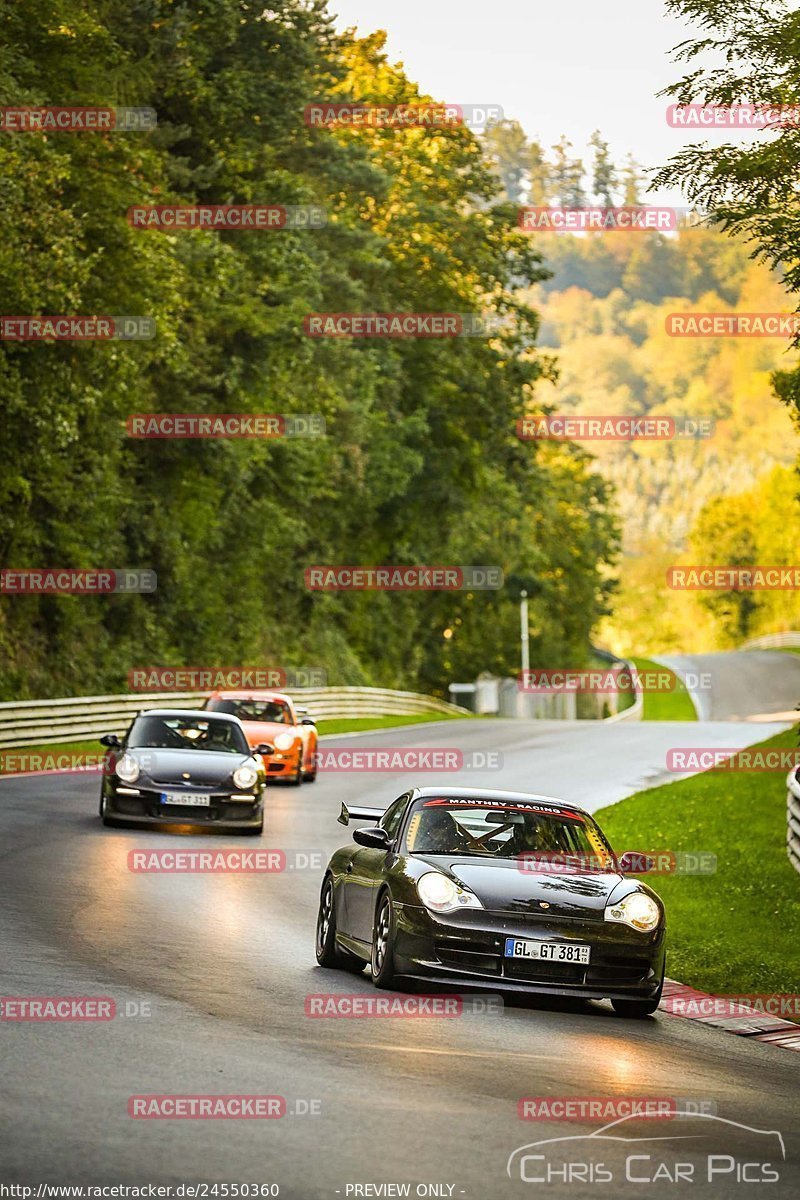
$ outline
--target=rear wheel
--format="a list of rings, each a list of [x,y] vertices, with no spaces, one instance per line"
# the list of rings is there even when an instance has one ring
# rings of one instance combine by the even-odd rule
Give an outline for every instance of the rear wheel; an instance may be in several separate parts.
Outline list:
[[[394,954],[394,929],[395,921],[393,907],[389,893],[385,891],[379,901],[373,932],[372,954],[370,967],[373,983],[380,988],[390,988],[394,983],[395,977]]]
[[[329,876],[325,881],[321,894],[316,931],[316,956],[318,964],[324,967],[348,970],[360,973],[366,964],[360,959],[339,948],[336,943],[336,932],[335,909],[333,881]]]

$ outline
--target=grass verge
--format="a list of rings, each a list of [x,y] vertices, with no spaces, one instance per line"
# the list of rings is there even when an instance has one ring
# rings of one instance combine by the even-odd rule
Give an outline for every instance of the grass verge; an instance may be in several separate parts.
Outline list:
[[[375,730],[446,720],[473,719],[472,715],[462,714],[445,713],[427,713],[374,717],[321,720],[316,723],[320,735]]]
[[[688,692],[680,678],[670,671],[675,681],[675,690],[666,692],[643,691],[643,720],[674,721],[697,721],[697,713]],[[648,659],[636,657],[631,660],[641,674],[654,672],[661,673],[668,671],[667,668]]]
[[[598,817],[615,850],[710,851],[718,857],[715,875],[642,876],[665,901],[668,926],[667,973],[684,983],[714,993],[796,993],[800,968],[797,933],[800,924],[800,876],[789,863],[786,851],[786,801],[785,774],[761,772],[749,774],[717,769],[639,793],[601,811]],[[796,747],[796,732],[792,729],[759,745],[766,747]]]

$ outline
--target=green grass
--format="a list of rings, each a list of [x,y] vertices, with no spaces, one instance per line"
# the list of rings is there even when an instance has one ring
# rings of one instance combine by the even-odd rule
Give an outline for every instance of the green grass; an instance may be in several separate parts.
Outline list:
[[[446,720],[463,719],[474,719],[471,715],[444,713],[427,713],[374,717],[321,720],[316,723],[320,735],[374,730]]]
[[[643,720],[664,721],[697,721],[697,715],[694,705],[684,684],[673,672],[668,672],[675,678],[675,690],[668,692],[643,691]],[[636,657],[631,660],[641,673],[666,672],[667,668],[648,659]]]
[[[797,932],[800,927],[800,876],[789,863],[786,852],[786,790],[784,773],[739,773],[720,769],[638,793],[601,811],[597,816],[616,851],[635,850],[710,851],[718,857],[716,874],[703,876],[675,875],[643,877],[665,901],[668,927],[667,974],[685,983],[713,993],[797,993],[800,976],[800,953]],[[765,742],[762,746],[796,747],[797,735],[792,729]]]
[[[25,770],[29,769],[29,765],[18,761],[29,756],[59,756],[66,755],[87,756],[101,756],[107,752],[105,747],[100,744],[98,738],[85,741],[21,747],[0,751],[0,775],[12,773],[11,768],[15,771]],[[18,759],[15,764],[11,764],[12,757]],[[30,764],[35,769],[39,769],[35,764]]]

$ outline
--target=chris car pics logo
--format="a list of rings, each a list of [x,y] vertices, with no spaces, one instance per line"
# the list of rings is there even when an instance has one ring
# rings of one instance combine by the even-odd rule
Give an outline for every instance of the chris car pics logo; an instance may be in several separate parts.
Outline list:
[[[714,1195],[733,1195],[734,1185],[772,1183],[781,1180],[786,1158],[784,1140],[780,1131],[754,1128],[708,1112],[689,1111],[664,1111],[665,1126],[651,1116],[634,1112],[610,1122],[587,1135],[577,1134],[537,1140],[515,1149],[507,1160],[506,1175],[525,1184],[595,1185],[636,1184],[652,1187],[653,1197],[666,1194],[683,1198],[691,1185],[716,1184]]]

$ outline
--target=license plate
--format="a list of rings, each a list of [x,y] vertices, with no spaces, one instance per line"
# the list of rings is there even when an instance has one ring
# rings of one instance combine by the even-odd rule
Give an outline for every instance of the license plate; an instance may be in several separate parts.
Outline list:
[[[507,938],[505,942],[505,957],[520,959],[585,964],[590,962],[591,946],[572,943],[560,943],[522,939]]]
[[[194,807],[206,807],[210,806],[211,800],[211,796],[207,794],[186,794],[166,792],[160,795],[162,805],[174,805]]]

